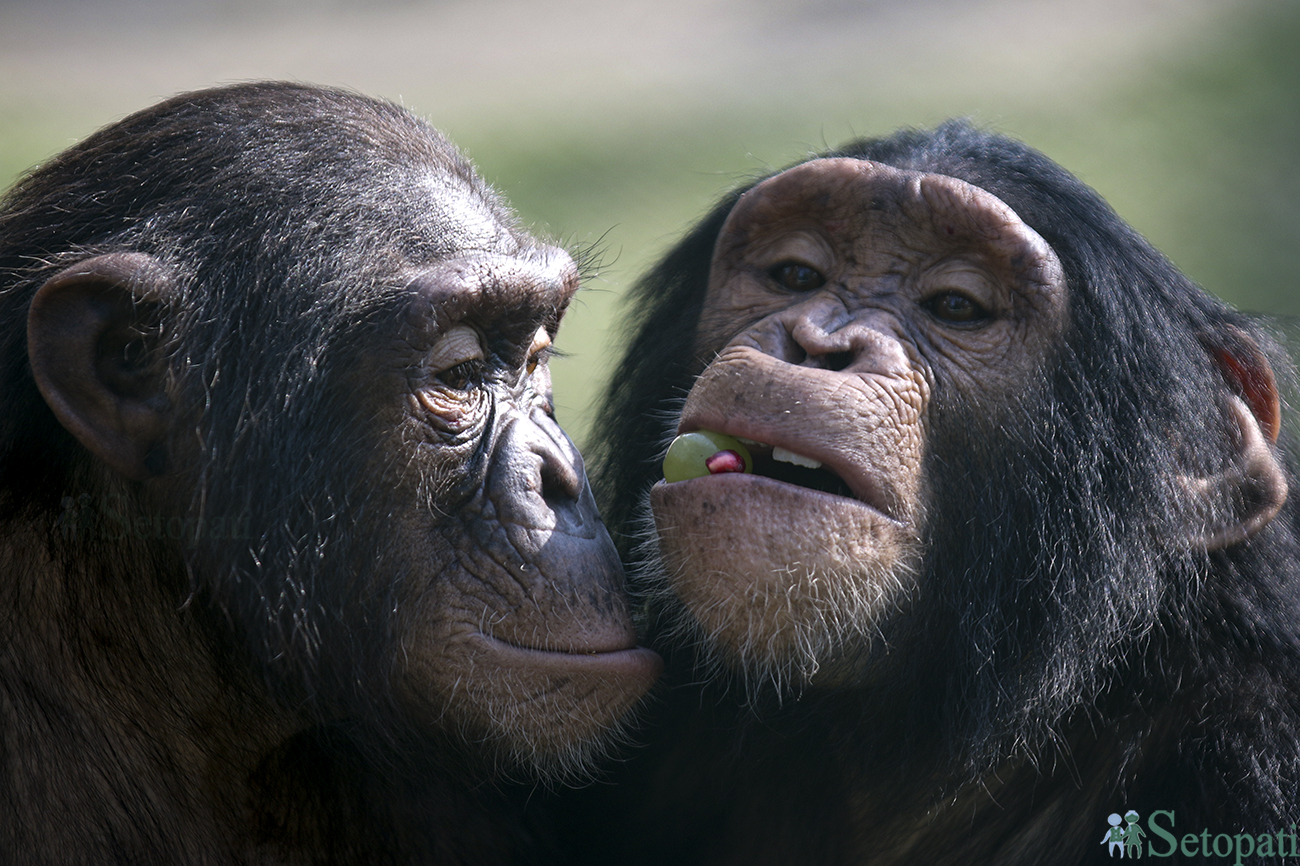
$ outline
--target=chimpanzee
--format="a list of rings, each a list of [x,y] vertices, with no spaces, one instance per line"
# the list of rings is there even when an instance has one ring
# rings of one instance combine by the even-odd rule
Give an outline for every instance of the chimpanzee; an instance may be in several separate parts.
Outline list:
[[[595,511],[580,457],[554,421],[546,357],[579,275],[567,254],[533,239],[447,140],[399,106],[349,93],[289,83],[250,83],[181,95],[107,127],[28,174],[6,195],[0,226],[0,861],[26,863],[495,863],[533,856],[536,837],[510,788],[496,779],[563,778],[597,754],[659,674],[659,656],[637,645],[617,554]]]
[[[648,747],[577,801],[567,829],[592,862],[748,864],[983,864],[1092,862],[1108,855],[1109,817],[1131,815],[1118,831],[1156,857],[1292,856],[1300,810],[1300,558],[1296,510],[1286,497],[1296,478],[1279,399],[1295,375],[1279,343],[1258,323],[1199,290],[1082,183],[1033,149],[958,121],[853,143],[731,193],[635,287],[630,343],[610,385],[598,429],[597,496],[627,557],[652,640],[666,655],[668,689],[647,733]]]

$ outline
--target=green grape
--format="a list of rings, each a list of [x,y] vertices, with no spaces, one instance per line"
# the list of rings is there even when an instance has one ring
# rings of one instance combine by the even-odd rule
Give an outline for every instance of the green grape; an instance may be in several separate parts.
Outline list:
[[[717,452],[728,450],[735,451],[743,459],[746,473],[752,471],[752,458],[745,446],[733,437],[712,431],[700,430],[678,436],[671,444],[663,462],[664,479],[670,483],[704,476],[710,474],[706,461]]]

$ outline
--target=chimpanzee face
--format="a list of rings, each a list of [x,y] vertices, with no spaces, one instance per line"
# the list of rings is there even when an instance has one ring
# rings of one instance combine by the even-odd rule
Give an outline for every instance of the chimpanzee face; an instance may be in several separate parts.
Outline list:
[[[28,317],[30,367],[44,403],[90,456],[104,488],[130,487],[127,499],[151,514],[181,515],[187,526],[212,526],[214,519],[238,514],[242,537],[159,538],[158,561],[175,562],[285,704],[327,721],[346,719],[381,742],[428,734],[489,762],[546,768],[577,766],[658,677],[659,656],[636,645],[617,554],[596,512],[579,454],[555,421],[547,356],[580,277],[567,253],[531,238],[444,139],[396,106],[303,88],[253,86],[190,96],[125,122],[124,145],[84,144],[100,171],[135,171],[130,142],[150,141],[151,201],[133,193],[102,216],[101,236],[151,206],[152,235],[132,234],[105,253],[67,257],[33,292]],[[339,120],[314,106],[325,96],[350,104]],[[107,210],[118,187],[95,199]],[[185,158],[162,156],[171,144],[184,150]],[[82,171],[73,152],[67,172]]]
[[[961,455],[934,455],[934,432],[962,421],[937,415],[936,393],[971,416],[994,418],[1016,406],[1033,403],[1054,346],[1061,343],[1069,315],[1067,288],[1058,255],[1011,208],[990,193],[952,177],[899,169],[860,159],[815,159],[760,183],[739,198],[717,237],[695,341],[695,354],[703,367],[682,408],[676,433],[725,434],[719,452],[733,443],[745,459],[699,465],[653,487],[651,499],[665,585],[684,612],[679,624],[732,667],[782,682],[827,684],[859,676],[869,648],[912,596],[925,545],[926,515],[943,492],[927,474],[928,460],[961,463]]]

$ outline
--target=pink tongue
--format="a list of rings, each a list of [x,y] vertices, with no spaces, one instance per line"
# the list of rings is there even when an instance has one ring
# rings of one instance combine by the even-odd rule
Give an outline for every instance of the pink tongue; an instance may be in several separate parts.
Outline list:
[[[718,474],[732,472],[745,472],[745,463],[740,454],[733,450],[722,450],[707,458],[704,463],[710,474]]]

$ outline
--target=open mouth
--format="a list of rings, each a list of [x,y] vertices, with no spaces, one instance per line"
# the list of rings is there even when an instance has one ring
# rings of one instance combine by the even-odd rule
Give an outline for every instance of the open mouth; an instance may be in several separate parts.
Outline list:
[[[819,461],[797,454],[786,449],[742,438],[741,442],[748,448],[753,459],[753,473],[781,482],[837,496],[853,499],[858,498],[848,484],[833,470]]]
[[[816,458],[793,451],[788,446],[797,444],[788,440],[783,444],[774,444],[751,438],[755,431],[733,432],[696,427],[678,434],[669,447],[663,462],[664,481],[668,484],[713,476],[720,478],[749,475],[829,496],[850,500],[870,508],[893,520],[898,519],[888,507],[891,500],[877,477],[873,463],[856,456],[819,447]]]

